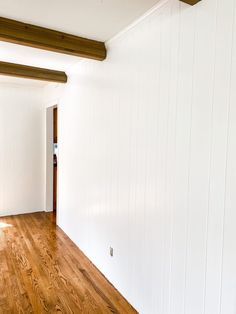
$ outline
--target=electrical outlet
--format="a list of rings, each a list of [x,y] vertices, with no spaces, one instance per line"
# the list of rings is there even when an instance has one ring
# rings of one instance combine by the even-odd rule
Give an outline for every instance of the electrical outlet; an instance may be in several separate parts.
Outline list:
[[[110,256],[113,257],[114,253],[114,251],[112,247],[110,247]]]

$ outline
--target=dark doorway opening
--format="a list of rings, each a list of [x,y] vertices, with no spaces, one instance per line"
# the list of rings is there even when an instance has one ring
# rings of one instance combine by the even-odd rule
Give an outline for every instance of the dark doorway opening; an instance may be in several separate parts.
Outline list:
[[[55,213],[57,209],[57,168],[58,158],[57,154],[58,136],[58,111],[56,106],[53,110],[53,144],[54,148],[53,155],[53,209]]]

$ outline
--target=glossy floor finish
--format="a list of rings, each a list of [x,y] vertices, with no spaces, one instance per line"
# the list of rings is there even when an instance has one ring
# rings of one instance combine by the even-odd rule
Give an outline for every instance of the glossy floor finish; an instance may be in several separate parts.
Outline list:
[[[31,214],[0,218],[0,313],[9,314],[20,313],[24,314],[31,313],[121,313],[137,313],[118,292],[103,276],[63,232],[62,230],[55,225],[55,217],[50,213],[37,213]]]

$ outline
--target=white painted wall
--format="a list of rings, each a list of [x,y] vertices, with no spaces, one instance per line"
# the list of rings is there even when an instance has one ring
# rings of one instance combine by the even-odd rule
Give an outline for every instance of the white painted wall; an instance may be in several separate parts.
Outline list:
[[[108,44],[108,59],[103,62],[85,61],[75,66],[59,103],[59,200],[58,223],[108,278],[142,314],[236,314],[236,306],[236,110],[236,47],[235,0],[203,0],[193,8],[175,0],[169,0],[141,22]],[[114,258],[109,257],[109,245],[114,248]]]
[[[0,85],[0,216],[25,213],[29,212],[42,211],[45,207],[45,147],[44,149],[45,141],[45,115],[42,96],[43,88],[41,87],[22,84],[22,85],[2,83]]]

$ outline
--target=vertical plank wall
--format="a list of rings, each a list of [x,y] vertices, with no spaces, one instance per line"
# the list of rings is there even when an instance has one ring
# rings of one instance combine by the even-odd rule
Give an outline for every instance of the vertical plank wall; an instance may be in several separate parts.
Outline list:
[[[69,82],[59,102],[59,199],[58,222],[63,229],[80,247],[97,266],[137,309],[142,314],[236,314],[236,308],[236,26],[235,22],[236,0],[203,0],[197,5],[192,7],[175,0],[165,1],[141,21],[108,43],[108,58],[105,62],[84,61],[75,66],[69,76]],[[114,258],[109,257],[109,246],[114,247]]]

